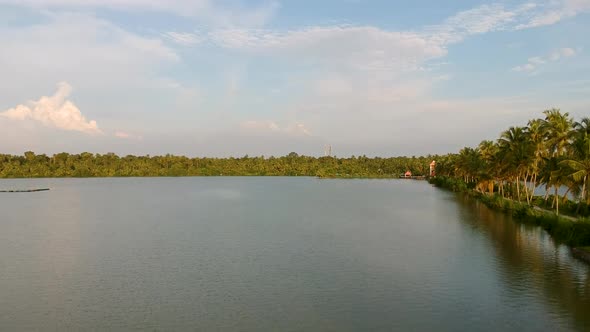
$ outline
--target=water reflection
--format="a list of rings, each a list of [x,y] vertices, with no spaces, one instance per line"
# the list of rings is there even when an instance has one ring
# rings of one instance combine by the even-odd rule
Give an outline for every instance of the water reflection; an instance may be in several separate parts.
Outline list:
[[[0,278],[0,306],[22,306],[11,312],[10,319],[6,319],[10,324],[5,327],[17,330],[30,325],[31,317],[42,316],[53,322],[63,322],[68,313],[79,305],[79,296],[71,292],[80,289],[72,286],[72,277],[79,270],[81,246],[80,235],[80,222],[85,219],[81,212],[82,205],[78,189],[74,186],[61,188],[58,195],[16,194],[2,196],[4,207],[1,220],[0,251],[11,254],[10,259],[0,262],[3,278]],[[43,306],[23,304],[22,297],[34,299]],[[46,328],[56,328],[55,324]],[[23,181],[27,187],[29,181]]]
[[[345,180],[321,180],[306,178],[175,178],[131,179],[52,179],[51,191],[38,195],[0,196],[0,330],[225,330],[229,331],[306,330],[463,331],[585,330],[589,323],[588,266],[571,258],[567,247],[557,246],[540,228],[523,225],[470,199],[431,187],[425,181]],[[25,180],[19,187],[33,183]]]
[[[573,258],[567,246],[558,244],[540,227],[515,222],[511,216],[492,210],[480,202],[464,195],[457,195],[459,213],[463,216],[462,220],[477,228],[491,243],[497,254],[497,266],[502,280],[511,292],[527,297],[538,296],[543,296],[551,307],[550,312],[556,318],[572,316],[570,323],[574,329],[584,330],[590,328],[590,266]]]

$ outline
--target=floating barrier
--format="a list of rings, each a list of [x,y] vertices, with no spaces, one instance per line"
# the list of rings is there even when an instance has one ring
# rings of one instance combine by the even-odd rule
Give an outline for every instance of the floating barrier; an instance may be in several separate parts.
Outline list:
[[[43,188],[39,189],[35,189],[17,190],[0,190],[0,193],[22,193],[35,192],[48,191],[51,189],[47,188]]]

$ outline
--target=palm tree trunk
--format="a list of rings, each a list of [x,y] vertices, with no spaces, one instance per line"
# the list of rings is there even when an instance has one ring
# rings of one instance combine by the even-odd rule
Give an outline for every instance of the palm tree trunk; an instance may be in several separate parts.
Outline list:
[[[518,175],[516,178],[517,197],[518,202],[520,202],[520,179]]]
[[[528,170],[525,176],[525,194],[526,200],[528,205],[531,205],[532,198],[534,193],[534,187],[530,187],[531,184],[532,186],[533,180],[533,176],[531,173],[529,179],[529,172]]]
[[[580,211],[580,208],[585,200],[584,198],[586,197],[586,179],[588,178],[588,174],[584,176],[584,180],[582,183],[582,197],[580,197],[580,202],[579,200],[578,205],[576,208],[576,213],[577,215]]]
[[[533,185],[533,189],[531,195],[531,201],[534,197],[537,186],[537,175],[535,172],[534,176]]]
[[[558,187],[556,186],[554,187],[555,199],[555,203],[556,211],[556,215],[559,215],[559,210]]]
[[[571,188],[568,188],[568,189],[564,195],[563,198],[562,202],[563,202],[564,205],[567,201],[567,196],[571,190]]]
[[[527,180],[528,176],[528,171],[527,171],[524,176],[523,179],[523,188],[525,196],[525,200],[527,203],[528,205],[528,184]]]
[[[583,179],[582,196],[581,202],[588,198],[588,196],[586,192],[586,187],[587,177],[589,176],[585,175]]]

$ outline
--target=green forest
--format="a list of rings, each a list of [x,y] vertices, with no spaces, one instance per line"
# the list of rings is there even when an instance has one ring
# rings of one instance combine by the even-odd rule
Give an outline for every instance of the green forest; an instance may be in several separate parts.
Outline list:
[[[415,175],[427,175],[430,161],[437,156],[415,157],[371,158],[364,156],[346,158],[301,156],[293,152],[283,157],[252,157],[246,156],[239,158],[193,158],[172,155],[158,156],[118,156],[112,153],[102,154],[83,153],[79,154],[60,153],[51,156],[28,152],[21,156],[7,155],[0,155],[0,178],[77,177],[144,177],[167,176],[306,176],[356,178],[396,178],[409,169]]]
[[[559,212],[561,206],[570,213],[587,215],[590,201],[590,118],[586,117],[576,121],[566,112],[556,109],[543,111],[543,117],[530,120],[525,126],[513,126],[502,132],[496,141],[484,140],[476,147],[465,147],[456,154],[451,154],[437,158],[437,178],[435,183],[458,190],[470,189],[493,196],[510,199],[531,206],[539,206]]]

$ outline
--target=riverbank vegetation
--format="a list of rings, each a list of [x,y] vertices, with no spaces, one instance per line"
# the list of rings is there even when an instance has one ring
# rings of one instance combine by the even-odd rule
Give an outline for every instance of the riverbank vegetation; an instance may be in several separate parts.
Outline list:
[[[504,131],[496,141],[483,141],[476,147],[465,147],[456,154],[451,154],[437,159],[437,175],[448,178],[456,189],[472,189],[481,193],[494,194],[520,202],[530,206],[536,205],[553,210],[557,215],[563,208],[574,214],[588,215],[590,202],[590,118],[586,117],[576,122],[568,113],[564,113],[557,109],[543,111],[544,117],[530,120],[526,126],[516,126]],[[545,190],[539,199],[539,189]]]
[[[310,176],[344,178],[396,178],[408,170],[417,175],[427,174],[430,161],[436,156],[416,157],[371,158],[364,156],[346,158],[301,156],[294,152],[282,157],[252,157],[246,156],[239,158],[192,158],[171,155],[159,156],[130,156],[121,157],[112,153],[102,154],[83,153],[79,154],[58,153],[52,156],[38,154],[28,151],[22,156],[0,155],[0,178],[77,177],[117,177],[182,176]]]
[[[576,121],[568,114],[556,109],[543,111],[544,117],[530,120],[526,126],[514,126],[501,133],[496,141],[483,141],[476,147],[465,147],[456,154],[450,154],[437,159],[437,177],[430,180],[435,185],[475,196],[490,207],[508,212],[523,221],[533,223],[543,227],[559,241],[574,246],[590,246],[590,117]]]
[[[491,194],[468,188],[463,180],[442,176],[438,176],[429,180],[437,186],[461,192],[477,199],[492,209],[502,211],[511,215],[518,221],[539,226],[543,228],[559,242],[575,247],[584,246],[590,246],[590,219],[581,216],[575,217],[555,214],[554,211],[545,209],[537,205],[521,202],[495,194]],[[543,197],[536,197],[535,201],[543,200]]]

